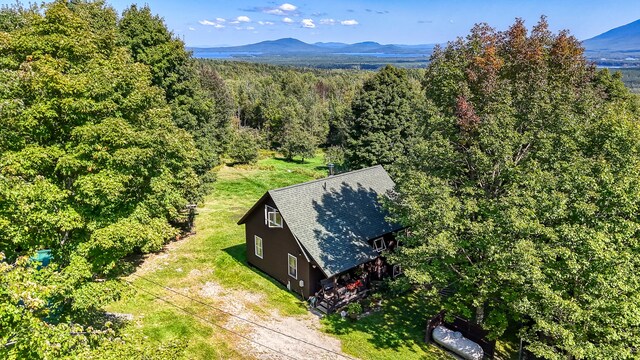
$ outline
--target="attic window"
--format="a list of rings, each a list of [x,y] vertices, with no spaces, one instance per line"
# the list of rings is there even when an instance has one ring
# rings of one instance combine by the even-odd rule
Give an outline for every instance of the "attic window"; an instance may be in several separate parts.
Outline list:
[[[378,238],[373,241],[373,244],[376,251],[381,252],[386,249],[386,245],[384,240],[381,236],[381,238]]]
[[[283,224],[282,217],[278,210],[270,206],[266,205],[265,208],[265,223],[268,227],[273,228],[282,228]]]

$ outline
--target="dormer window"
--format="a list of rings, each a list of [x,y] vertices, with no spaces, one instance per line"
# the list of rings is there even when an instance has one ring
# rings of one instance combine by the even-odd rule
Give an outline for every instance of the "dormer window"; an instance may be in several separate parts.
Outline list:
[[[282,217],[278,210],[266,204],[265,209],[265,223],[268,227],[273,228],[282,228],[283,226],[283,222]]]
[[[381,252],[386,249],[386,245],[384,240],[381,236],[381,238],[378,238],[373,241],[373,244],[376,251]]]

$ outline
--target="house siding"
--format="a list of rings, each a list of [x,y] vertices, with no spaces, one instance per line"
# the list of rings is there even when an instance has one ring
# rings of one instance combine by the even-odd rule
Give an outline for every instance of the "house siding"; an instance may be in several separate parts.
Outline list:
[[[272,207],[277,208],[272,199],[268,197],[263,204],[255,209],[248,217],[245,223],[246,245],[247,259],[248,263],[274,278],[285,286],[289,284],[292,291],[307,298],[317,291],[316,279],[320,270],[312,268],[287,225],[283,219],[283,228],[271,228],[265,224],[264,205],[268,205]],[[294,255],[297,259],[297,279],[292,277],[288,273],[288,254]],[[263,259],[255,255],[255,247],[254,236],[262,237],[263,249]],[[300,287],[300,279],[305,283]]]

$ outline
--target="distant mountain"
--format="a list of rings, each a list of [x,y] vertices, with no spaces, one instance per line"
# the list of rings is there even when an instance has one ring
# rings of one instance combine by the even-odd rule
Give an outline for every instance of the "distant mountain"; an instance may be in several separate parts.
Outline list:
[[[208,48],[196,48],[199,50],[205,50],[209,52],[238,53],[281,54],[389,54],[429,54],[433,48],[432,44],[423,46],[417,45],[385,45],[374,42],[363,42],[352,44],[348,44],[336,42],[329,42],[309,44],[293,38],[283,38],[283,39],[264,41],[258,43],[239,46]]]
[[[348,44],[339,42],[317,42],[313,44],[313,45],[325,48],[340,48],[348,46]]]
[[[283,39],[264,41],[258,43],[239,46],[210,48],[206,49],[210,51],[229,52],[248,52],[267,53],[271,54],[278,53],[315,53],[324,51],[323,48],[310,44],[301,41],[293,38],[283,38]]]
[[[633,22],[613,29],[592,38],[586,40],[582,43],[586,50],[596,52],[627,52],[629,51],[640,52],[640,19]]]

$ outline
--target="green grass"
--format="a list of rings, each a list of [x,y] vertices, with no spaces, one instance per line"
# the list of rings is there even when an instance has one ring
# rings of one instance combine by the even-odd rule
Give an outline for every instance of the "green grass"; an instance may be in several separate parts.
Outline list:
[[[428,345],[424,342],[425,330],[427,319],[436,314],[438,310],[430,307],[426,301],[415,294],[408,294],[387,301],[383,304],[382,309],[356,321],[347,318],[343,320],[339,314],[334,314],[321,320],[325,331],[338,337],[342,341],[343,351],[351,355],[364,359],[404,359],[450,359],[452,358],[436,347]]]
[[[298,316],[307,312],[305,304],[281,285],[246,263],[244,226],[235,225],[241,216],[269,189],[286,186],[325,176],[326,172],[321,154],[302,163],[286,161],[266,152],[257,164],[249,166],[222,167],[210,194],[199,208],[196,223],[197,234],[169,246],[170,250],[152,256],[137,270],[137,274],[210,304],[215,299],[200,297],[199,290],[207,281],[215,282],[225,288],[257,292],[262,296],[261,305],[249,308],[257,315],[267,317],[273,309],[286,316]],[[425,302],[413,295],[393,300],[384,305],[384,311],[355,322],[346,321],[332,315],[323,320],[323,330],[341,339],[344,352],[363,359],[444,359],[441,350],[423,343],[424,329],[427,316],[434,312]],[[248,358],[244,352],[233,347],[240,341],[236,336],[185,313],[142,291],[133,289],[123,299],[110,305],[107,310],[134,314],[136,320],[130,331],[140,331],[149,338],[160,343],[170,340],[186,339],[188,359],[239,359]],[[224,325],[229,317],[134,276],[127,278],[135,287],[142,288],[214,323]]]
[[[324,175],[323,160],[320,154],[304,163],[290,162],[272,157],[263,159],[253,166],[223,167],[218,174],[218,181],[213,185],[212,190],[198,210],[199,215],[196,219],[196,235],[172,245],[170,251],[152,256],[150,268],[141,271],[144,277],[207,302],[212,299],[198,297],[197,288],[210,280],[226,288],[260,292],[264,296],[262,306],[250,309],[257,313],[266,315],[268,310],[276,309],[283,315],[294,316],[306,313],[305,304],[278,283],[246,264],[244,227],[236,224],[242,215],[269,189],[286,186],[310,180]],[[237,337],[183,312],[144,292],[146,290],[211,321],[223,324],[228,317],[134,276],[126,279],[143,290],[133,290],[119,301],[107,307],[109,311],[135,314],[137,327],[150,339],[160,342],[176,339],[188,339],[187,352],[190,358],[246,358],[229,345],[239,342]]]

